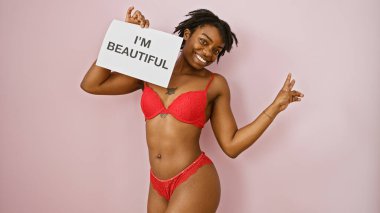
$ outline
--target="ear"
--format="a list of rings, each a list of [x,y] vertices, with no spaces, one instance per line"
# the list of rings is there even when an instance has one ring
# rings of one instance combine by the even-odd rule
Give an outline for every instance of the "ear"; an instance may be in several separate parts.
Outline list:
[[[190,30],[186,28],[184,31],[183,39],[186,40],[188,40],[189,39],[191,35],[191,31]]]

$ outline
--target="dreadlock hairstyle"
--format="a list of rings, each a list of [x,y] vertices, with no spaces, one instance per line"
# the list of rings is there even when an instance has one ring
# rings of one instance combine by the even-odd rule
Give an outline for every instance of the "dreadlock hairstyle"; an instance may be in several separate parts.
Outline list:
[[[192,34],[196,28],[200,26],[203,26],[207,24],[211,25],[217,28],[219,31],[225,44],[224,48],[222,49],[217,58],[217,63],[222,55],[223,56],[226,51],[229,52],[232,48],[234,41],[237,47],[238,40],[235,35],[231,30],[229,25],[224,21],[210,11],[206,9],[198,9],[190,12],[186,15],[191,17],[181,22],[175,29],[174,33],[178,33],[179,36],[182,37],[184,36],[184,30],[188,28]],[[180,48],[182,49],[185,43],[184,40]]]

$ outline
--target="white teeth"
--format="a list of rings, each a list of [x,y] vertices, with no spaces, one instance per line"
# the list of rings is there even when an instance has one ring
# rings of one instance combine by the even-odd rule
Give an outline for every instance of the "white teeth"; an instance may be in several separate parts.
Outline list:
[[[207,61],[202,58],[202,57],[197,54],[196,55],[196,56],[202,63],[206,63]]]

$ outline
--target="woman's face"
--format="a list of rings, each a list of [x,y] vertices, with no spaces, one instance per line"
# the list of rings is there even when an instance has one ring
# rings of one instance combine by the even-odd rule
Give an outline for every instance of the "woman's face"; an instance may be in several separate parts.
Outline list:
[[[218,29],[211,25],[206,25],[197,27],[192,34],[187,28],[184,32],[184,36],[185,44],[182,50],[185,59],[190,65],[196,69],[201,69],[209,65],[214,62],[224,46],[224,43]]]

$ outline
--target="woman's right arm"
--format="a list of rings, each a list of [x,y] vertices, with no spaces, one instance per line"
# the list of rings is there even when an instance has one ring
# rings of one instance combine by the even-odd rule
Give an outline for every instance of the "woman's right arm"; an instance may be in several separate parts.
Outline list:
[[[135,91],[143,87],[143,83],[141,80],[116,72],[110,70],[96,65],[96,60],[90,68],[84,77],[80,85],[83,90],[89,93],[99,95],[116,95],[127,94]],[[149,27],[149,20],[145,19],[141,12],[136,10],[132,16],[132,11],[135,7],[129,7],[127,11],[126,17],[125,21],[133,24],[137,24],[145,28]]]
[[[112,72],[109,70],[102,67],[96,65],[96,60],[90,68],[84,77],[80,85],[83,90],[89,93],[97,95],[116,95],[127,94],[137,90],[142,87],[142,81],[138,79],[116,72]]]

